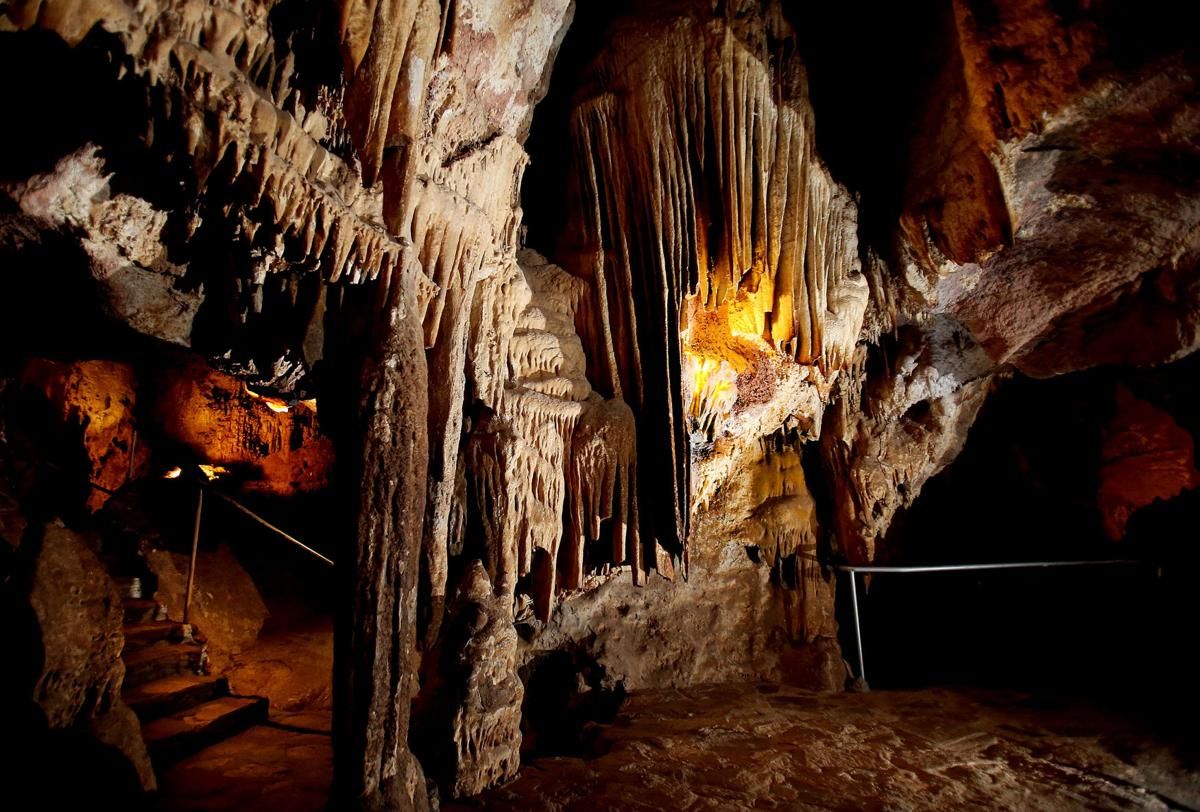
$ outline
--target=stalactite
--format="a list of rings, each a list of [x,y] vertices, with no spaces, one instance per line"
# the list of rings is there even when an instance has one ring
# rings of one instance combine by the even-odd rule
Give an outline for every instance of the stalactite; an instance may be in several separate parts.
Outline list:
[[[522,251],[517,262],[479,281],[467,363],[476,397],[493,415],[471,433],[467,442],[472,489],[487,549],[487,561],[497,595],[513,601],[520,582],[528,581],[536,616],[547,621],[561,592],[582,588],[585,573],[584,546],[610,530],[613,540],[602,563],[630,567],[635,583],[645,578],[638,523],[635,430],[632,411],[620,398],[603,399],[587,381],[585,352],[574,327],[577,312],[589,294],[585,284],[531,251]],[[569,520],[564,529],[564,509]]]
[[[569,522],[564,540],[566,553],[561,566],[564,591],[583,587],[586,543],[602,540],[602,524],[608,520],[611,545],[608,561],[616,565],[627,565],[631,569],[634,583],[645,583],[644,552],[641,545],[637,499],[636,430],[633,413],[625,402],[616,398],[606,401],[593,393],[574,432],[572,440],[567,487],[570,497],[568,510]]]
[[[579,270],[595,284],[597,328],[588,332],[591,353],[608,360],[611,392],[634,387],[644,463],[654,487],[642,497],[660,506],[649,522],[660,544],[677,556],[685,552],[690,495],[688,419],[697,398],[712,400],[711,408],[730,409],[717,392],[704,389],[721,381],[701,370],[723,363],[720,357],[696,359],[688,383],[678,381],[680,328],[687,326],[684,300],[693,296],[705,310],[727,309],[730,328],[750,339],[763,339],[799,364],[818,366],[826,376],[847,362],[859,337],[867,301],[867,285],[859,270],[855,204],[814,156],[813,124],[800,66],[776,5],[771,3],[756,22],[692,15],[619,27],[611,35],[612,46],[594,62],[574,105],[571,132],[583,196],[581,217],[590,245]],[[712,416],[699,419],[711,430]]]

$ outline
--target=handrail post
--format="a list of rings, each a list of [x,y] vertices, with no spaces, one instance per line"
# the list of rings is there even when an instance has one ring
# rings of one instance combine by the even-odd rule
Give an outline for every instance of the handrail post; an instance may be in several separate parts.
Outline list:
[[[183,613],[183,623],[188,623],[190,606],[192,600],[198,551],[198,544],[200,533],[204,494],[203,486],[198,484],[192,544]]]
[[[866,686],[865,668],[862,641],[860,615],[857,590],[857,573],[852,571],[848,573],[850,577],[851,595],[858,664],[858,678],[863,686]]]
[[[136,426],[133,426],[131,434],[131,439],[127,472],[125,483],[127,485],[133,478],[135,466],[135,461],[137,449],[138,434]]]

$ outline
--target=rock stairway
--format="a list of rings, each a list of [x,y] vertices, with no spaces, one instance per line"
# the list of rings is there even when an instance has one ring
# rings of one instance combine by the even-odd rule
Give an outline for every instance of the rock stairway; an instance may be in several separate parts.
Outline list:
[[[123,697],[141,721],[143,737],[156,771],[268,720],[268,702],[267,698],[233,695],[225,677],[208,675],[207,642],[189,625],[167,618],[165,608],[146,594],[147,578],[138,576],[115,576],[114,580],[123,598],[125,646],[122,655],[126,668]]]

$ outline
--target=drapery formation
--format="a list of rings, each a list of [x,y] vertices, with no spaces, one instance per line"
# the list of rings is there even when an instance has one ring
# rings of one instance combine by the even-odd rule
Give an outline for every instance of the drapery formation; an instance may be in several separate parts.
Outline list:
[[[731,330],[767,341],[794,361],[828,370],[844,363],[857,340],[867,300],[867,286],[859,271],[854,204],[815,157],[812,116],[790,29],[774,4],[742,3],[717,19],[700,13],[631,25],[614,33],[613,46],[594,63],[574,108],[572,134],[581,188],[581,217],[591,258],[578,264],[597,288],[589,358],[595,359],[591,376],[617,394],[627,393],[639,416],[644,503],[659,506],[647,519],[657,543],[676,556],[685,553],[689,507],[689,450],[686,425],[690,404],[682,402],[680,334],[686,327],[685,298],[695,296],[707,311],[727,306]]]

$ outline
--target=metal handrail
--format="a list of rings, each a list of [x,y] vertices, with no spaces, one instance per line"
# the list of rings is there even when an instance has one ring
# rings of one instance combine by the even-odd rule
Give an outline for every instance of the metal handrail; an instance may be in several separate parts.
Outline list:
[[[1105,565],[1129,565],[1143,563],[1132,559],[1108,559],[1102,560],[1051,561],[1043,562],[1011,562],[972,564],[934,565],[904,565],[892,566],[870,565],[835,565],[835,569],[845,572],[890,573],[939,572],[960,571],[1036,568]]]
[[[330,566],[335,566],[334,561],[268,521],[245,505],[224,493],[213,489],[212,493],[281,537],[304,550]],[[197,503],[194,527],[193,540],[183,614],[183,622],[187,624],[192,599],[199,540],[201,519],[205,491],[208,486],[204,483],[198,483],[197,492]]]
[[[863,690],[867,689],[861,629],[861,620],[858,598],[857,573],[900,574],[999,570],[1121,565],[1137,565],[1145,562],[1129,559],[1105,559],[1097,560],[1044,561],[932,565],[857,565],[843,564],[833,565],[835,570],[849,574],[858,664],[858,679]]]
[[[194,592],[195,575],[205,490],[211,488],[207,483],[197,482],[197,498],[193,529],[193,533],[186,588],[182,622],[187,623],[189,619],[190,606]],[[267,520],[257,513],[232,497],[212,488],[212,493],[238,510],[287,541],[300,548],[330,566],[336,566],[334,561]],[[117,493],[88,479],[88,484],[93,488],[111,496]]]
[[[334,561],[268,521],[245,505],[226,494],[213,490],[214,494],[237,509],[286,540],[299,547],[330,566],[336,566]]]

